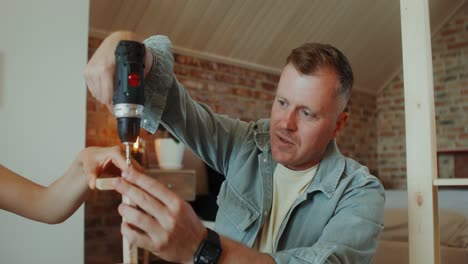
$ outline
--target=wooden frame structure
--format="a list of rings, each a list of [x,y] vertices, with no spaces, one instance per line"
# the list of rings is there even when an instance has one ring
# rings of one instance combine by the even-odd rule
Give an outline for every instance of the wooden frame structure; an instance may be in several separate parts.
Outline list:
[[[407,175],[408,203],[409,231],[409,263],[414,264],[424,263],[431,264],[436,264],[440,263],[438,212],[438,186],[451,186],[468,185],[468,179],[437,179],[437,173],[434,96],[431,41],[428,0],[400,0],[402,38],[404,85],[405,109],[406,143]]]
[[[436,167],[435,114],[434,103],[431,40],[429,20],[428,0],[400,0],[402,37],[404,88],[405,110],[406,144],[407,174],[409,234],[409,263],[439,263],[439,248],[437,190],[433,185],[433,180],[437,178]]]

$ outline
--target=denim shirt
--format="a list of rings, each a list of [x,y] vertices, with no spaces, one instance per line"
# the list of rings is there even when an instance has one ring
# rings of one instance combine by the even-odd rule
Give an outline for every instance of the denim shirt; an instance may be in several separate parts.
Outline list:
[[[221,234],[251,247],[270,213],[273,196],[273,173],[277,164],[272,157],[269,135],[269,120],[263,119],[256,122],[246,122],[216,114],[206,105],[193,101],[189,95],[173,74],[173,58],[170,41],[165,36],[154,36],[144,41],[145,45],[151,49],[153,56],[153,66],[145,81],[145,92],[146,100],[142,126],[153,134],[161,122],[164,126],[210,166],[226,176],[217,199],[219,209],[216,217],[215,230]],[[384,190],[379,180],[370,174],[367,168],[341,154],[334,140],[328,144],[324,158],[320,162],[315,178],[305,192],[296,199],[281,225],[275,244],[275,252],[269,253],[277,263],[370,263],[377,246],[383,226]]]

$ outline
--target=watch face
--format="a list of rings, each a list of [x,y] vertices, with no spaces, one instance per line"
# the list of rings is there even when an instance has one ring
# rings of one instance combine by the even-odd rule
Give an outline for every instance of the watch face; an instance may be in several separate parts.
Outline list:
[[[221,254],[221,248],[217,245],[208,241],[204,240],[199,253],[196,260],[195,261],[196,264],[214,264],[218,261]]]

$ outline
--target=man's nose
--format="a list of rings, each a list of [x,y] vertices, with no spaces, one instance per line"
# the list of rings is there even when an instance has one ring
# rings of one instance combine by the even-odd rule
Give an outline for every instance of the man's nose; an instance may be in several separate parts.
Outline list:
[[[283,114],[281,125],[282,123],[282,128],[291,131],[295,131],[297,128],[297,122],[296,118],[295,111],[287,111]]]

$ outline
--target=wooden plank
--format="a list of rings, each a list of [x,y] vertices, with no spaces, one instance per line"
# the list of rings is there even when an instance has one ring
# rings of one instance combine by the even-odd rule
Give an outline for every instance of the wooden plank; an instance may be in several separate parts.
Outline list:
[[[434,179],[434,183],[432,183],[436,186],[468,186],[468,178],[451,178],[449,179]]]
[[[424,264],[440,263],[437,203],[437,188],[433,186],[433,180],[437,178],[436,167],[435,119],[433,88],[433,78],[428,0],[400,0],[403,58],[405,109],[406,142],[407,176],[409,224],[409,263],[413,264],[426,263]]]
[[[440,154],[460,154],[467,153],[468,155],[468,149],[464,148],[455,148],[451,149],[443,149],[437,150],[437,153]]]
[[[114,178],[99,178],[97,179],[96,180],[96,189],[104,191],[107,190],[114,190],[114,188],[112,184],[113,179],[116,179]]]

